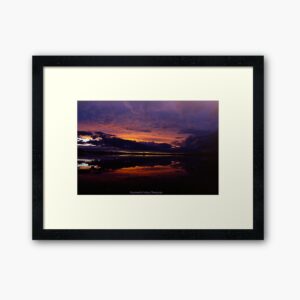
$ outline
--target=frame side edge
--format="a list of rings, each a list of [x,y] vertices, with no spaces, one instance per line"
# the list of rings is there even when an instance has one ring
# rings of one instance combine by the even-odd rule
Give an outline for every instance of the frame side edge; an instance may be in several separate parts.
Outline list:
[[[39,239],[43,228],[43,65],[41,60],[37,57],[32,57],[32,239]]]

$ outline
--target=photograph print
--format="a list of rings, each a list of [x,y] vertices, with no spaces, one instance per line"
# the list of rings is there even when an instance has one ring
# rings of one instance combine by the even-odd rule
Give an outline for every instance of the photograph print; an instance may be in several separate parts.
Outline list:
[[[217,195],[219,191],[219,101],[208,101],[204,100],[194,101],[164,101],[149,101],[85,101],[77,101],[77,154],[77,177],[78,183],[77,187],[78,195],[99,195],[103,194],[120,195]]]

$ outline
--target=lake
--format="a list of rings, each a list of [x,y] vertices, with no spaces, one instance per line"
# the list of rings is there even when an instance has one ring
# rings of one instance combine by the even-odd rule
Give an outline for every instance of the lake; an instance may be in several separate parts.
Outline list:
[[[97,154],[83,154],[78,157],[78,195],[119,194],[168,194],[172,195],[191,194],[218,194],[218,156],[212,155],[158,154],[149,153],[139,154],[109,154],[105,155]]]

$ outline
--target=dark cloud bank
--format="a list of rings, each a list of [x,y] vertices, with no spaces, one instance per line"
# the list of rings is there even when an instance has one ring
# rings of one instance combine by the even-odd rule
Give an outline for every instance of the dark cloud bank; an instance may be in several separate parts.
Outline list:
[[[78,131],[78,146],[81,151],[99,151],[97,152],[106,151],[141,151],[164,152],[170,152],[174,153],[185,152],[191,153],[192,152],[217,152],[218,146],[218,136],[217,132],[209,133],[205,132],[200,134],[192,134],[182,142],[177,143],[176,147],[167,143],[144,142],[140,142],[118,138],[117,136],[112,135],[102,132]],[[83,138],[86,136],[92,137],[87,141]]]
[[[78,101],[78,141],[79,149],[87,151],[149,151],[172,152],[217,152],[218,146],[218,101]],[[89,136],[89,138],[84,138],[84,136]]]

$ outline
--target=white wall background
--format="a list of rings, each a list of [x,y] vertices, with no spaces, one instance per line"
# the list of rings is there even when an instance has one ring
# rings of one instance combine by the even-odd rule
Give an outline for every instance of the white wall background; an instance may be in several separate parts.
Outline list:
[[[0,8],[1,54],[0,58],[1,94],[1,191],[0,212],[1,244],[0,269],[0,299],[73,299],[213,299],[271,299],[275,297],[289,299],[299,299],[299,232],[300,224],[299,169],[300,165],[299,118],[300,101],[299,94],[299,75],[300,59],[299,27],[300,23],[298,1],[187,1],[74,1],[1,1]],[[31,57],[33,55],[104,54],[139,54],[190,55],[213,54],[262,54],[266,56],[266,220],[266,241],[262,242],[37,242],[31,241]]]

